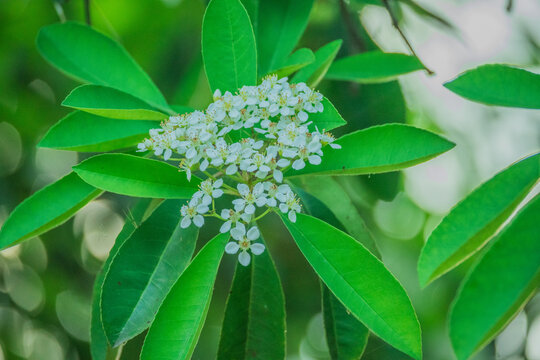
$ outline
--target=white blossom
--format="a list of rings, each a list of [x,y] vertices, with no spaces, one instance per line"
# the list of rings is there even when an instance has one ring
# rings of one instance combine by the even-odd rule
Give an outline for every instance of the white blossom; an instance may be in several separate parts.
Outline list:
[[[251,257],[248,250],[255,255],[259,255],[263,253],[265,249],[264,245],[260,243],[252,243],[252,241],[257,240],[260,236],[260,232],[256,226],[251,227],[246,233],[245,225],[241,227],[237,228],[238,230],[233,234],[231,230],[231,234],[236,241],[232,241],[227,244],[225,248],[225,252],[229,254],[235,254],[240,251],[238,258],[241,265],[245,266],[249,265],[251,261]]]

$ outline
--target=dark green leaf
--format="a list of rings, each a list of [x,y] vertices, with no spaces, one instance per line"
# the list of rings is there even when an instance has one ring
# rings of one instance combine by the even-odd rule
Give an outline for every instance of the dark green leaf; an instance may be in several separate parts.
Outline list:
[[[321,165],[313,165],[307,164],[304,169],[297,171],[288,171],[286,176],[312,175],[345,175],[368,174],[394,171],[413,166],[431,159],[453,148],[455,144],[436,134],[411,126],[400,124],[385,124],[387,125],[375,126],[348,134],[336,140],[335,143],[341,145],[342,149],[333,149],[327,146],[323,149],[324,154]]]
[[[484,65],[465,72],[453,80],[444,84],[445,87],[457,94],[470,100],[490,105],[525,108],[536,109],[540,109],[540,75],[525,70],[498,64]]]
[[[149,326],[167,293],[187,266],[194,251],[199,228],[192,226],[186,229],[181,229],[179,225],[181,216],[179,211],[184,201],[176,200],[165,200],[152,214],[124,243],[119,249],[113,260],[107,273],[103,284],[101,305],[103,325],[109,342],[115,347],[139,334]]]
[[[239,0],[212,0],[207,7],[203,20],[202,39],[202,51],[206,73],[212,92],[219,88],[222,92],[227,91],[233,92],[245,85],[256,85],[257,79],[257,59],[255,39],[248,14]]]
[[[74,173],[71,173],[55,182],[39,190],[26,199],[15,208],[3,225],[0,231],[0,250],[26,240],[39,235],[64,223],[86,204],[101,194],[103,192],[89,185],[83,181]]]
[[[431,234],[421,253],[418,264],[418,272],[421,285],[424,286],[455,267],[471,256],[483,246],[512,213],[540,178],[540,152],[516,163],[499,173],[479,187],[454,207]]]
[[[470,271],[464,281],[452,306],[450,317],[450,335],[455,352],[459,360],[466,359],[489,343],[511,320],[523,307],[540,285],[540,239],[539,235],[540,213],[540,196],[537,196],[523,208],[506,228],[499,234],[485,254]]]
[[[333,80],[353,81],[363,83],[383,82],[392,80],[399,76],[415,71],[424,69],[421,63],[416,57],[404,54],[392,53],[385,53],[378,51],[371,51],[336,60],[330,67],[325,77],[326,79]]]
[[[80,111],[74,111],[63,118],[51,128],[49,130],[37,146],[41,147],[82,152],[101,152],[125,148],[135,145],[147,137],[150,129],[158,127],[158,124],[154,121],[146,121],[124,120],[112,119],[95,115]]]
[[[186,175],[177,168],[162,161],[147,159],[125,154],[102,154],[90,158],[75,166],[74,170],[84,181],[100,189],[111,192],[136,197],[169,198],[185,199],[191,197],[200,182],[199,178],[192,178],[191,182],[187,180]]]
[[[289,55],[296,46],[301,36],[307,25],[310,12],[313,5],[313,0],[275,0],[271,1],[261,1],[259,4],[259,9],[257,39],[259,67],[259,75],[264,75],[282,67]]]
[[[66,22],[43,27],[40,31],[37,38],[37,47],[42,56],[51,64],[68,75],[80,81],[100,85],[108,86],[135,96],[163,110],[168,110],[167,102],[149,77],[124,49],[118,43],[90,27],[76,22]]]
[[[193,260],[173,287],[161,306],[147,335],[141,354],[141,360],[171,360],[190,359],[201,331],[209,308],[213,287],[217,272],[224,250],[225,245],[228,239],[228,234],[220,234],[206,244]]]
[[[315,53],[315,61],[298,71],[291,81],[295,83],[304,82],[309,86],[315,88],[324,77],[330,66],[334,60],[342,44],[342,40],[340,39],[329,43],[318,49]]]
[[[313,53],[310,49],[306,48],[301,48],[296,51],[289,56],[281,67],[273,72],[273,73],[277,74],[279,78],[286,77],[295,72],[303,68],[307,65],[312,63],[315,61],[315,57]]]
[[[246,267],[237,262],[233,282],[227,303],[217,358],[221,360],[236,359],[285,359],[285,309],[284,296],[279,277],[275,265],[270,256],[267,248],[261,255],[253,256],[250,265]]]
[[[125,92],[117,90],[113,88],[99,85],[83,85],[74,89],[61,104],[65,106],[81,110],[97,115],[111,118],[120,119],[149,120],[155,120],[162,121],[169,117],[144,101]]]
[[[282,218],[301,251],[319,276],[338,299],[366,326],[373,332],[394,347],[416,359],[421,359],[421,340],[420,327],[413,308],[407,294],[400,284],[378,259],[373,255],[362,245],[353,238],[339,230],[320,220],[305,214],[298,214],[296,223],[291,223],[284,215]]]

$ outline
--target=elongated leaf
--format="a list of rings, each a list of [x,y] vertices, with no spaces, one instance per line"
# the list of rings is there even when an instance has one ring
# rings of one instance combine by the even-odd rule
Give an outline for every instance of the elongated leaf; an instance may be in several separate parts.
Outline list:
[[[303,82],[307,83],[309,87],[316,87],[318,84],[324,77],[330,66],[334,60],[342,44],[342,40],[340,39],[329,43],[318,49],[315,53],[315,61],[301,69],[295,74],[292,80],[293,83]]]
[[[100,85],[108,86],[140,98],[161,109],[168,110],[168,106],[163,96],[148,76],[123,48],[118,43],[90,27],[76,22],[66,22],[59,24],[54,24],[41,28],[37,38],[37,47],[41,55],[51,64],[68,75],[83,82]]]
[[[296,51],[289,56],[284,63],[280,69],[274,71],[275,74],[277,74],[279,78],[286,77],[304,67],[314,62],[315,61],[315,57],[313,53],[310,49],[306,48],[301,48]]]
[[[239,88],[245,85],[256,85],[257,79],[257,58],[255,38],[248,14],[239,0],[212,0],[209,4],[204,15],[202,33],[202,51],[206,73],[212,91],[219,89],[223,92],[228,91],[234,92]]]
[[[298,214],[296,223],[290,222],[286,217],[282,216],[283,220],[303,254],[322,280],[340,301],[366,326],[373,332],[395,348],[416,359],[421,359],[421,341],[420,328],[414,310],[406,293],[399,283],[380,261],[363,246],[350,236],[320,220],[305,214]]]
[[[465,72],[453,80],[444,84],[445,87],[457,94],[470,100],[490,105],[536,109],[540,109],[540,75],[525,70],[498,64],[484,65]]]
[[[342,149],[333,149],[327,146],[323,149],[324,154],[321,165],[313,165],[307,164],[304,169],[297,171],[288,171],[286,176],[313,175],[351,175],[379,173],[400,170],[429,160],[453,148],[455,144],[431,132],[411,126],[400,124],[385,124],[387,125],[375,126],[348,134],[338,139],[335,143],[341,145]]]
[[[103,325],[108,339],[113,346],[117,346],[142,332],[149,326],[167,293],[187,266],[195,248],[198,231],[195,225],[183,230],[179,227],[180,211],[183,201],[177,200],[166,200],[153,213],[122,245],[115,256],[106,275],[103,287],[101,304]]]
[[[326,338],[332,360],[351,359],[360,359],[368,340],[369,330],[351,314],[327,287],[321,282],[322,306]],[[345,232],[345,228],[328,207],[318,199],[312,195],[303,191],[299,188],[294,188],[295,191],[301,199],[305,209],[309,214],[322,220]],[[337,194],[335,198],[340,198]]]
[[[371,51],[336,60],[330,67],[325,78],[331,80],[355,81],[361,83],[369,83],[384,82],[392,80],[401,75],[424,69],[421,63],[416,57],[404,54],[392,53],[385,53],[378,51]]]
[[[217,358],[225,360],[232,359],[285,359],[285,300],[280,280],[274,263],[267,248],[261,255],[253,256],[252,261],[248,267],[237,263],[233,282],[227,303]]]
[[[101,305],[100,307],[102,288],[105,276],[115,255],[123,244],[131,235],[140,224],[150,206],[152,199],[140,199],[134,206],[121,231],[118,235],[106,261],[97,276],[94,285],[93,292],[90,335],[90,349],[93,360],[105,360],[116,359],[116,355],[120,348],[113,349],[109,345],[103,326],[101,318]]]
[[[445,217],[429,237],[420,255],[418,266],[419,282],[424,286],[455,267],[472,255],[483,246],[512,213],[527,194],[538,181],[540,177],[540,152],[516,163],[499,173],[476,189],[453,208],[449,214]]]
[[[523,208],[496,239],[486,253],[470,271],[463,283],[452,307],[450,318],[450,335],[455,352],[459,360],[468,358],[487,344],[500,332],[523,307],[527,301],[536,291],[540,285],[540,240],[539,235],[540,213],[540,196],[537,196]]]
[[[148,130],[157,127],[156,121],[143,121],[125,120],[125,121],[103,117],[80,111],[74,111],[63,118],[52,127],[48,131],[38,145],[40,147],[83,152],[102,152],[134,146],[148,136]]]
[[[87,159],[74,167],[75,172],[86,182],[100,189],[111,192],[136,197],[165,198],[173,198],[182,199],[189,198],[196,191],[200,180],[192,177],[191,182],[187,180],[185,173],[181,172],[175,167],[161,161],[142,158],[136,156],[123,154],[102,154]]]
[[[59,180],[39,190],[26,199],[16,207],[5,222],[0,230],[0,250],[21,242],[27,239],[37,236],[58,226],[65,222],[90,201],[100,195],[102,191],[97,189],[81,180],[76,174],[70,173]]]
[[[310,114],[309,120],[314,123],[310,126],[313,128],[317,127],[320,130],[331,130],[346,124],[346,121],[342,117],[337,110],[333,105],[327,98],[323,98],[322,103],[324,107],[323,112]]]
[[[210,241],[197,255],[170,291],[159,310],[145,340],[141,355],[141,360],[177,360],[190,358],[202,329],[210,303],[215,279],[228,237],[228,234],[220,234]]]
[[[83,85],[74,89],[66,98],[62,103],[62,105],[91,113],[97,115],[118,119],[151,120],[165,120],[167,116],[144,101],[127,93],[109,87],[98,85]]]
[[[360,359],[366,347],[370,331],[349,312],[324,284],[321,284],[323,317],[325,326],[326,336],[330,354],[333,360],[351,359]]]
[[[310,12],[313,5],[313,0],[274,0],[272,1],[260,1],[259,8],[257,39],[259,68],[259,75],[263,75],[280,68],[285,62],[289,55],[296,46],[307,25]]]

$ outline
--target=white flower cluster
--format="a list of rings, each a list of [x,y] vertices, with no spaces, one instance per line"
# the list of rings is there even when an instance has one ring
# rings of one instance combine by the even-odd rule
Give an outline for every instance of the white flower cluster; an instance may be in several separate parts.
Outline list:
[[[214,216],[224,221],[220,232],[229,232],[235,241],[228,243],[226,253],[236,253],[240,250],[239,261],[247,266],[250,261],[249,251],[256,256],[264,251],[264,244],[254,243],[259,237],[259,231],[255,225],[246,231],[247,227],[271,210],[278,209],[294,222],[300,209],[299,201],[289,186],[282,183],[284,172],[290,169],[299,170],[305,167],[307,162],[313,165],[321,164],[323,146],[328,145],[334,148],[339,148],[332,135],[318,130],[310,131],[309,114],[323,112],[322,94],[308,87],[305,83],[289,84],[286,78],[279,79],[274,75],[265,78],[259,86],[244,86],[235,94],[216,90],[213,101],[206,110],[171,117],[158,128],[150,130],[150,137],[138,145],[139,151],[151,151],[167,160],[178,160],[189,180],[193,171],[200,171],[208,177],[189,202],[181,208],[182,219],[181,226],[185,228],[192,224],[203,227],[205,216]],[[238,196],[232,203],[233,209],[223,209],[219,215],[216,211],[214,201],[225,193]],[[267,207],[262,216],[254,217],[257,207]],[[177,159],[174,154],[181,155]]]

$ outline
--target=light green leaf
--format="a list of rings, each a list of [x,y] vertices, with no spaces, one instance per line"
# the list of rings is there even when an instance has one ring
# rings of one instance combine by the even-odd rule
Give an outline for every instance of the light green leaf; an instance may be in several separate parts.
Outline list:
[[[313,175],[347,175],[370,174],[400,170],[429,160],[453,148],[455,144],[436,134],[412,126],[401,124],[387,124],[379,126],[375,126],[348,134],[336,140],[335,144],[341,145],[342,149],[333,149],[327,146],[323,149],[324,154],[321,165],[313,165],[307,164],[304,169],[296,171],[288,171],[286,176]]]
[[[99,116],[80,111],[74,111],[63,118],[57,123],[50,128],[38,145],[39,147],[84,152],[102,152],[130,147],[135,145],[148,136],[148,131],[158,126],[155,121],[118,120]]]
[[[329,43],[318,49],[314,54],[315,58],[314,62],[306,66],[297,72],[292,79],[293,83],[305,82],[309,87],[315,88],[324,77],[335,58],[342,44],[342,40],[340,39]]]
[[[219,88],[222,92],[227,91],[233,92],[245,85],[257,85],[257,58],[255,38],[248,14],[239,0],[212,0],[209,4],[204,15],[202,33],[202,51],[206,73],[212,92]]]
[[[162,121],[169,117],[144,101],[127,93],[109,87],[98,85],[83,85],[74,89],[66,98],[61,105],[84,111],[101,116],[118,119],[149,120],[155,120]]]
[[[93,292],[90,335],[90,349],[93,360],[106,360],[115,359],[120,348],[113,349],[109,346],[108,341],[103,328],[103,324],[101,320],[101,307],[100,307],[102,288],[105,276],[114,257],[119,249],[141,223],[147,211],[151,206],[152,199],[140,199],[133,207],[128,217],[126,217],[125,223],[121,231],[118,235],[106,261],[97,276],[94,285]]]
[[[147,334],[141,354],[141,360],[171,360],[190,359],[201,331],[209,308],[213,287],[217,272],[224,250],[225,245],[229,237],[228,234],[221,234],[209,241],[193,260],[170,291],[160,308]]]
[[[322,103],[324,108],[323,112],[319,113],[313,113],[309,115],[309,120],[313,122],[310,126],[313,131],[316,126],[320,131],[325,130],[331,130],[346,124],[346,121],[342,117],[334,106],[327,98],[323,98]]]
[[[540,74],[536,74],[525,70],[498,64],[484,65],[471,70],[466,71],[453,80],[444,84],[446,88],[461,96],[473,101],[489,105],[535,109],[540,109]]]
[[[328,347],[332,360],[353,359],[360,359],[366,347],[370,331],[349,312],[324,284],[321,283],[323,316]]]
[[[315,61],[315,57],[313,53],[310,49],[306,48],[301,48],[296,51],[289,56],[281,67],[280,69],[273,71],[273,73],[277,74],[279,78],[286,77],[304,67],[314,62]]]
[[[89,185],[83,181],[74,173],[70,173],[59,180],[39,190],[26,199],[15,208],[3,225],[0,230],[0,250],[21,242],[27,239],[37,236],[58,226],[64,223],[86,204],[101,194],[103,192]]]
[[[470,271],[464,281],[452,306],[450,317],[450,335],[455,352],[459,360],[466,359],[489,343],[511,320],[534,294],[540,285],[540,240],[539,235],[540,213],[540,196],[537,196],[523,208],[506,228],[497,236],[492,245]]]
[[[471,256],[483,246],[512,213],[540,178],[540,153],[517,162],[499,173],[476,189],[453,208],[432,233],[429,237],[421,253],[418,264],[418,271],[420,283],[424,286],[452,269]]]
[[[313,0],[274,0],[272,1],[260,1],[259,6],[257,41],[258,50],[259,72],[260,76],[274,71],[282,67],[288,57],[296,46],[307,25],[310,12],[313,5]]]
[[[325,77],[327,79],[332,80],[353,81],[361,83],[371,83],[384,82],[392,80],[399,76],[415,71],[424,69],[421,63],[416,57],[404,54],[392,53],[385,53],[378,51],[371,51],[336,60],[330,67]]]
[[[66,22],[43,27],[40,31],[37,38],[37,47],[40,53],[49,63],[68,75],[80,81],[98,85],[108,86],[127,93],[146,101],[157,108],[167,111],[169,109],[166,100],[148,76],[142,69],[131,57],[124,48],[115,41],[86,25],[74,22]]]
[[[285,305],[284,296],[280,280],[274,263],[267,249],[260,255],[252,256],[251,264],[246,267],[237,262],[236,268],[230,293],[228,298],[218,352],[217,360],[242,359],[285,359]],[[259,242],[265,243],[261,238]]]
[[[191,182],[187,180],[186,175],[177,168],[162,161],[147,159],[125,154],[101,154],[88,159],[73,167],[74,171],[86,182],[100,189],[119,194],[137,197],[164,198],[172,198],[183,199],[190,198],[197,189],[200,179],[192,177]]]
[[[421,359],[421,340],[420,327],[410,300],[401,285],[376,257],[369,252],[366,248],[350,236],[320,220],[305,214],[298,214],[296,223],[290,222],[286,217],[282,216],[283,221],[291,233],[298,246],[315,271],[337,298],[367,327],[378,336],[397,349],[416,359]]]
[[[113,346],[117,346],[139,334],[149,326],[166,295],[188,264],[194,251],[199,229],[193,225],[183,230],[179,225],[181,216],[180,211],[184,201],[178,200],[165,200],[152,214],[122,245],[115,256],[106,275],[102,290],[101,309],[103,323],[105,332],[109,341]]]

